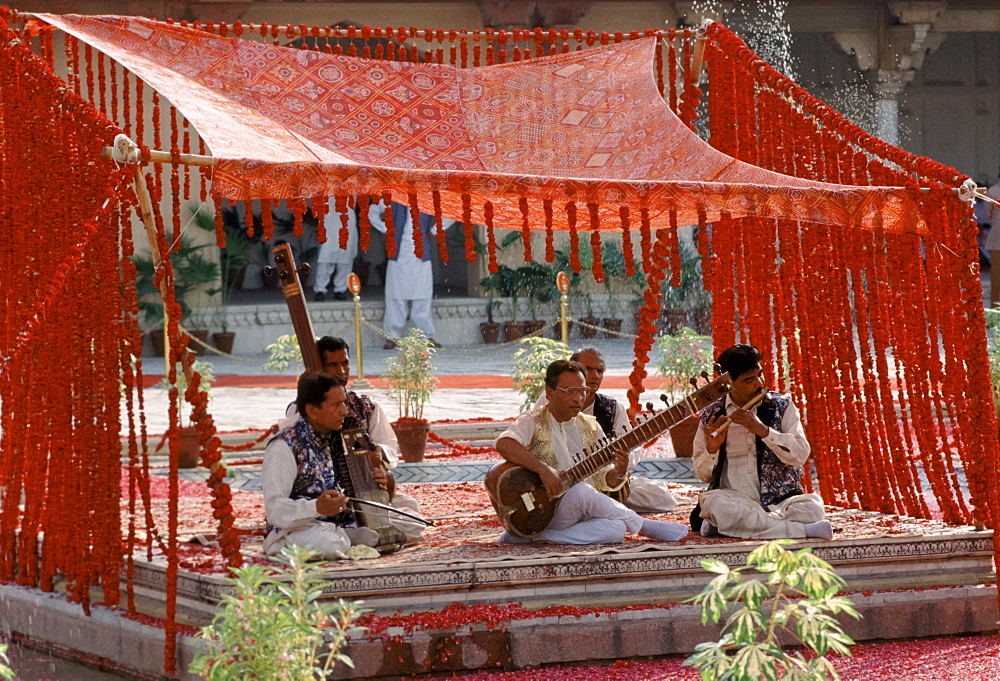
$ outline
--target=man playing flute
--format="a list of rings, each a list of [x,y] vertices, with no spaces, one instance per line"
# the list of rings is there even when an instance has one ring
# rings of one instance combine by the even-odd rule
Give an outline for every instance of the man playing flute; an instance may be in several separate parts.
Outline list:
[[[692,516],[692,527],[706,537],[719,534],[736,537],[765,539],[806,537],[832,539],[832,526],[825,518],[823,501],[819,495],[803,492],[800,482],[803,466],[811,451],[797,411],[789,396],[765,390],[759,352],[754,346],[739,344],[722,351],[717,360],[720,371],[729,373],[733,387],[729,394],[701,411],[701,425],[694,439],[693,466],[698,477],[709,484],[708,490],[700,494],[698,506]]]

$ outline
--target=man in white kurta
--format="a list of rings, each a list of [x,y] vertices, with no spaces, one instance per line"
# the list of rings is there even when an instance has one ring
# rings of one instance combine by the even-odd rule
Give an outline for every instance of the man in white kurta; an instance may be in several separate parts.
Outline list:
[[[297,402],[302,414],[294,424],[284,429],[267,444],[262,467],[261,480],[268,529],[263,546],[266,555],[276,555],[288,546],[298,546],[310,549],[326,560],[345,558],[347,550],[353,545],[374,546],[378,543],[378,533],[369,528],[357,527],[334,469],[332,438],[340,430],[347,415],[346,392],[342,379],[318,372],[310,372],[300,378],[297,393]]]
[[[612,397],[599,393],[606,369],[604,357],[596,348],[588,347],[576,351],[569,358],[583,365],[586,371],[585,379],[588,390],[582,413],[596,418],[603,431],[619,438],[632,428],[628,418],[626,405]],[[624,502],[627,507],[640,513],[660,513],[673,511],[677,504],[665,482],[638,476],[629,475],[628,487],[630,491]],[[642,448],[635,448],[629,454],[629,470],[633,469],[642,458]],[[544,393],[535,403],[536,408],[546,404],[547,399]]]
[[[313,287],[315,301],[325,301],[331,276],[333,276],[333,300],[345,301],[350,298],[348,291],[348,278],[353,269],[353,262],[357,255],[358,244],[357,216],[354,207],[347,207],[345,213],[338,213],[331,199],[330,210],[323,219],[326,233],[326,241],[320,245]],[[348,238],[346,249],[339,247],[344,214],[347,218]]]
[[[794,404],[786,396],[769,392],[764,401],[749,409],[742,408],[764,389],[759,352],[751,345],[737,345],[724,351],[717,360],[721,370],[730,374],[733,386],[729,395],[703,410],[701,426],[694,439],[693,464],[696,475],[711,487],[699,496],[701,533],[707,537],[717,533],[728,536],[765,539],[810,537],[832,539],[832,526],[824,518],[823,500],[817,495],[803,493],[799,485],[801,470],[811,451]],[[724,432],[718,432],[727,417],[733,421]]]
[[[583,366],[576,362],[557,360],[548,367],[546,374],[546,393],[549,404],[521,414],[496,442],[497,451],[508,461],[538,474],[550,497],[557,497],[563,492],[559,473],[574,465],[576,455],[605,435],[594,418],[580,414],[587,392]],[[505,531],[498,543],[521,543],[536,541],[566,544],[620,543],[628,532],[639,533],[664,541],[678,541],[687,535],[687,526],[677,523],[646,519],[597,490],[613,490],[621,487],[627,479],[628,452],[617,452],[613,464],[597,472],[587,482],[579,482],[562,495],[550,524],[536,538],[524,539]]]
[[[366,395],[348,389],[346,399],[348,413],[343,427],[363,427],[372,445],[377,451],[380,467],[384,470],[392,506],[416,515],[420,513],[419,504],[415,498],[397,490],[391,470],[397,466],[399,460],[398,443],[391,422],[379,405]],[[322,371],[337,377],[347,383],[350,378],[350,365],[349,346],[344,339],[325,335],[316,342],[322,364]],[[391,516],[391,524],[404,533],[408,541],[415,541],[421,538],[424,526],[397,516]],[[294,423],[298,416],[296,404],[292,403],[286,411],[286,419],[279,424],[283,428]]]
[[[393,202],[388,209],[383,203],[374,203],[369,206],[368,218],[371,225],[381,232],[387,233],[386,211],[391,209],[396,247],[395,258],[388,258],[385,288],[385,310],[383,329],[387,336],[386,349],[395,347],[394,339],[402,338],[408,315],[414,326],[436,345],[432,311],[433,279],[431,252],[437,246],[435,216],[420,212],[417,228],[421,230],[423,244],[423,257],[419,258],[415,255],[414,234],[414,223],[409,207]],[[444,219],[442,228],[446,229],[456,222]]]

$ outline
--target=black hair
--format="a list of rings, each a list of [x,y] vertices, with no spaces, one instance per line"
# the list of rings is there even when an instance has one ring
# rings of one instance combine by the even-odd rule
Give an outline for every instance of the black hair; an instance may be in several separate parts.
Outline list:
[[[719,355],[716,362],[721,373],[728,372],[731,380],[736,381],[741,376],[756,369],[760,365],[761,355],[756,347],[746,344],[739,344],[728,348]]]
[[[325,401],[327,393],[334,387],[346,387],[346,381],[338,376],[315,370],[308,370],[300,376],[297,386],[296,407],[300,415],[305,416],[307,405],[318,406]]]
[[[343,338],[326,335],[321,338],[317,341],[317,348],[321,359],[324,352],[335,352],[343,350],[350,354],[349,345]]]
[[[576,373],[586,378],[586,368],[579,362],[564,359],[554,361],[546,368],[545,385],[554,389],[558,386],[559,378],[562,374],[570,372]]]

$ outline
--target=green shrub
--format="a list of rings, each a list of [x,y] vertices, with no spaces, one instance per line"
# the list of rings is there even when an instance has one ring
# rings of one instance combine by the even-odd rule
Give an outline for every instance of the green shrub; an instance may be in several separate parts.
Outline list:
[[[328,605],[319,601],[323,580],[316,575],[318,567],[309,565],[310,552],[300,547],[285,549],[279,559],[286,567],[278,568],[255,565],[232,569],[234,576],[228,579],[235,588],[235,594],[226,594],[221,601],[223,609],[197,636],[205,642],[193,661],[190,671],[213,681],[294,681],[326,679],[329,670],[338,662],[353,667],[351,659],[340,652],[348,635],[355,633],[352,623],[361,613],[356,604],[341,601]]]
[[[783,546],[796,543],[789,539],[779,539],[760,546],[749,554],[745,567],[731,569],[717,559],[701,560],[702,569],[717,574],[692,602],[701,605],[702,624],[718,622],[731,604],[742,604],[728,616],[719,640],[699,644],[684,664],[696,668],[704,681],[821,681],[841,678],[826,656],[830,652],[850,655],[849,646],[855,642],[845,634],[834,616],[841,613],[860,618],[849,599],[837,595],[845,583],[826,562],[814,556],[808,548],[790,553]],[[787,651],[779,641],[779,636],[789,637],[814,654],[808,658],[799,650]],[[744,578],[743,572],[756,571],[760,575]]]

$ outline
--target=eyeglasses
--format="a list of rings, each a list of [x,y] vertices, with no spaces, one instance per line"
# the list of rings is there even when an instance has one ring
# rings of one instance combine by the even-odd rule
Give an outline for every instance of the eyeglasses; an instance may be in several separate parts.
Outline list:
[[[556,390],[562,391],[570,395],[581,396],[586,396],[588,392],[588,388],[582,387],[557,387]]]

